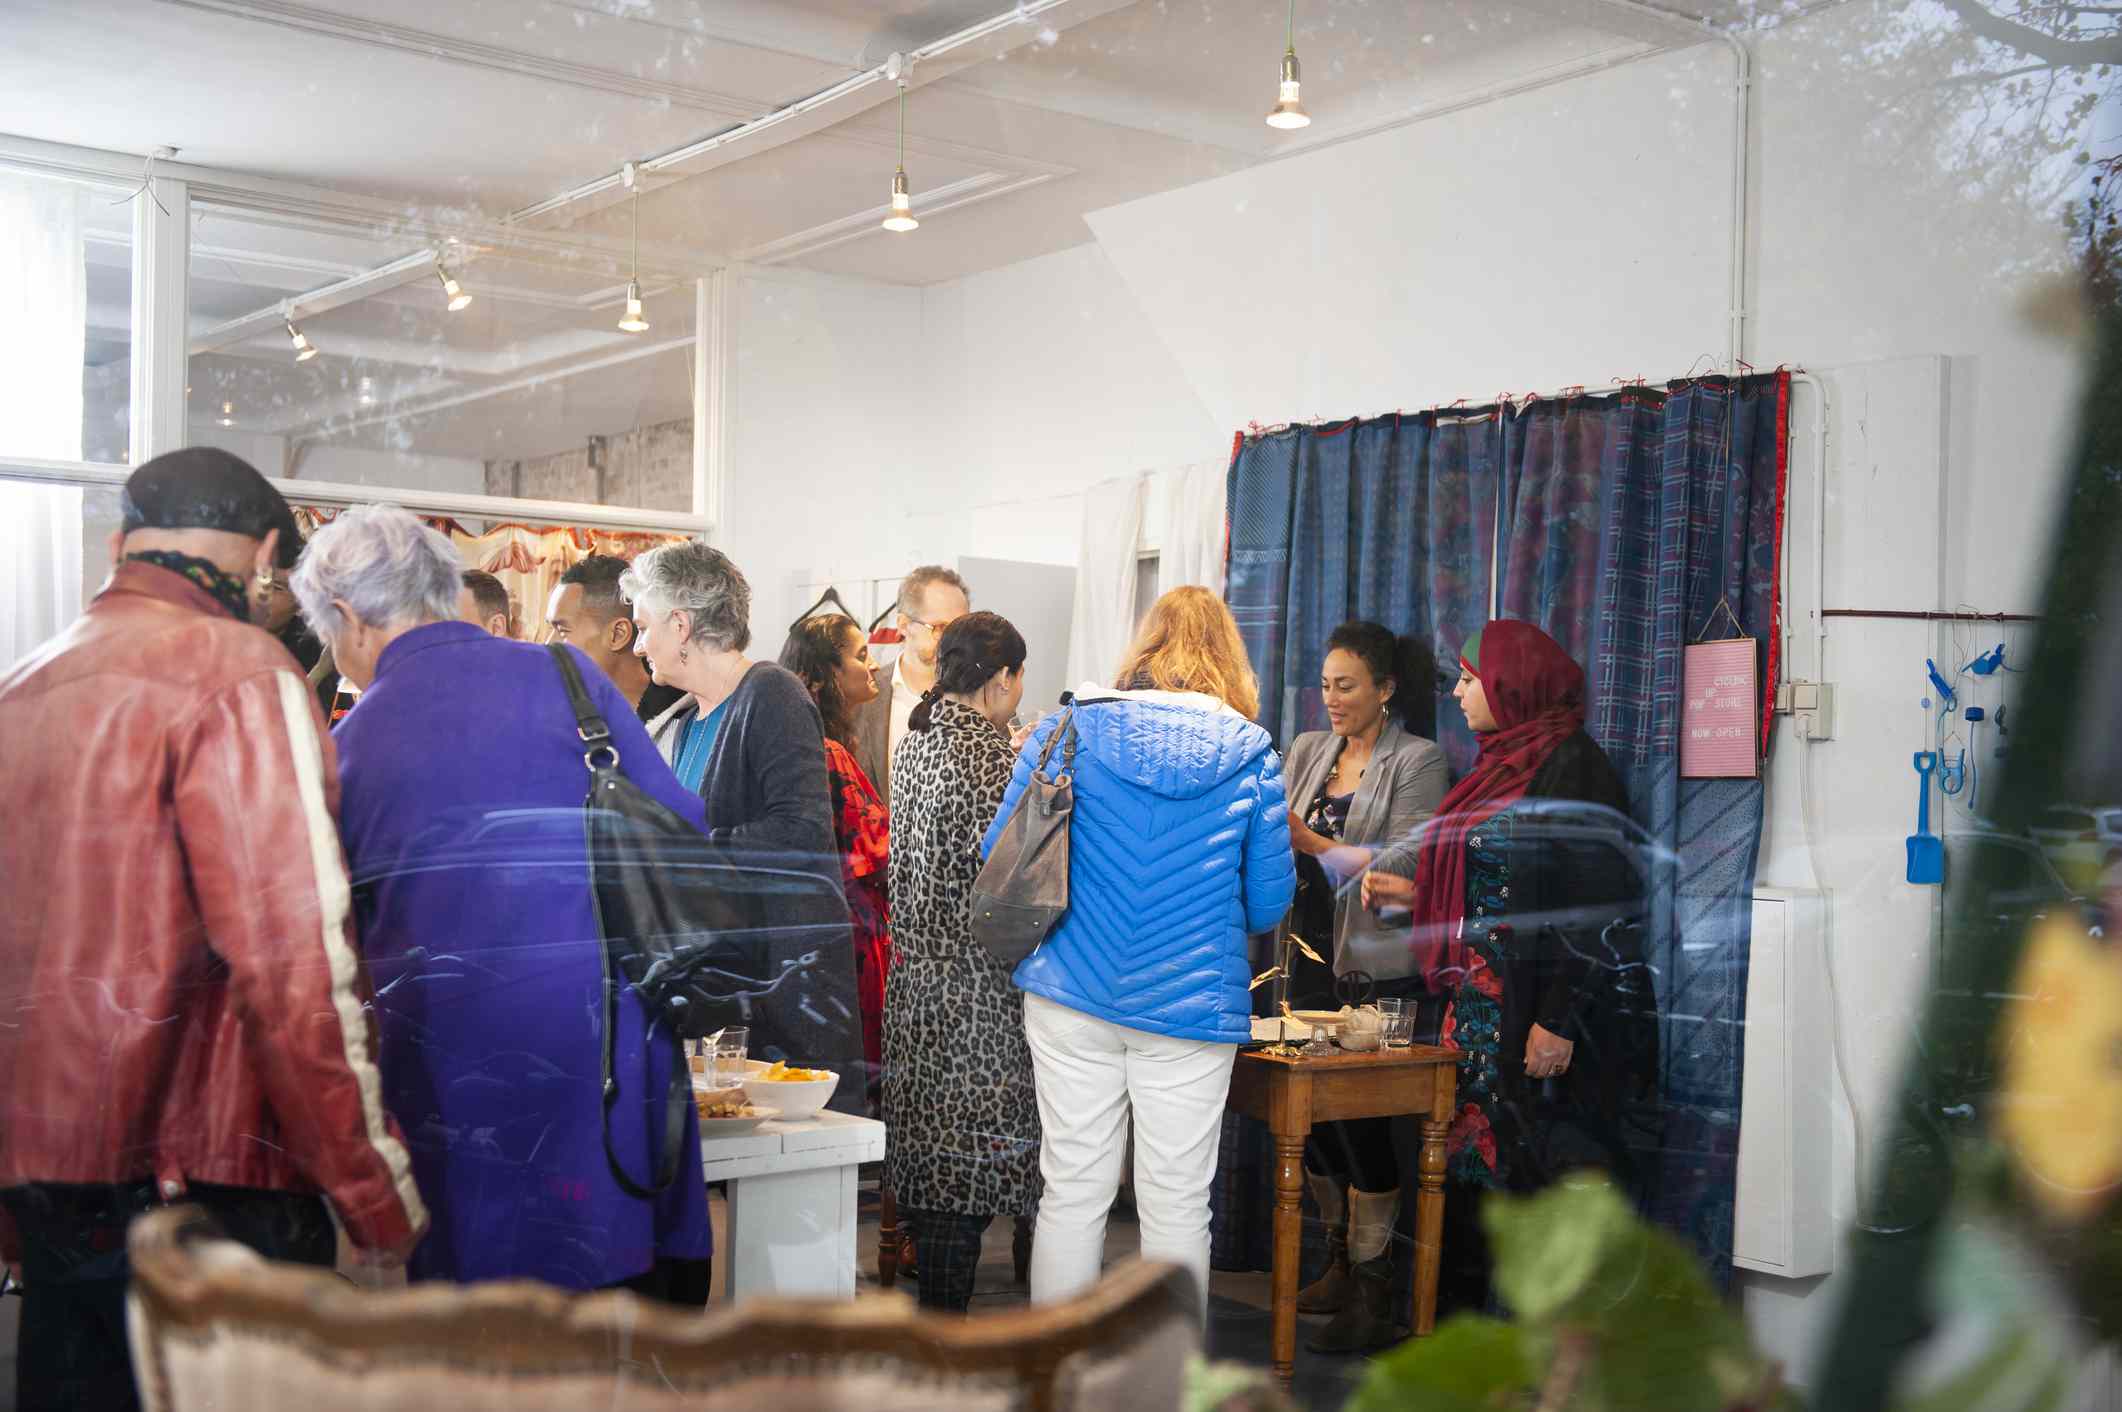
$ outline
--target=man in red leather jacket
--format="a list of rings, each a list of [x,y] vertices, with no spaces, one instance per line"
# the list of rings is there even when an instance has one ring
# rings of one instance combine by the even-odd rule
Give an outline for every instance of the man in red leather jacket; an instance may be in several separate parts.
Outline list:
[[[136,1406],[126,1346],[124,1228],[131,1216],[159,1202],[202,1204],[232,1235],[271,1257],[330,1265],[337,1245],[324,1197],[355,1245],[381,1261],[404,1259],[427,1224],[400,1132],[381,1106],[365,974],[349,926],[349,885],[335,823],[339,772],[312,693],[288,650],[250,621],[297,542],[287,504],[253,468],[227,453],[199,447],[152,459],[129,478],[111,578],[77,624],[0,677],[0,898],[0,1254],[21,1265],[27,1292],[20,1339],[19,1406]]]

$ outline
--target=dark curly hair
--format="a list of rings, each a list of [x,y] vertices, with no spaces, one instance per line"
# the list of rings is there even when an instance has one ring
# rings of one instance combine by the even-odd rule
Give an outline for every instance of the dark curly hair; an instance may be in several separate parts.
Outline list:
[[[1413,636],[1396,636],[1389,628],[1372,621],[1355,620],[1339,625],[1328,638],[1323,654],[1345,649],[1362,660],[1376,684],[1392,683],[1394,690],[1384,709],[1412,735],[1434,737],[1436,677],[1434,652]]]
[[[852,715],[838,682],[850,631],[860,637],[862,629],[852,618],[842,614],[825,614],[807,618],[793,626],[779,656],[779,664],[802,680],[818,706],[826,737],[846,744],[852,732]]]

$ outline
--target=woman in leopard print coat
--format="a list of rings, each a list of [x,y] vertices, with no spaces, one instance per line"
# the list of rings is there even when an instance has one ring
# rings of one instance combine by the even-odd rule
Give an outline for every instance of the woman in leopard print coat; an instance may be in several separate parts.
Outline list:
[[[981,863],[981,843],[1010,779],[1015,758],[1005,731],[1023,693],[1024,640],[1006,620],[992,613],[973,613],[952,623],[940,638],[937,683],[916,709],[889,771],[893,828],[890,876],[896,961],[888,979],[883,1022],[883,1115],[888,1127],[887,1169],[902,1214],[920,1238],[920,1302],[931,1308],[964,1311],[969,1300],[983,1232],[993,1217],[1030,1212],[1038,1191],[1040,1125],[1021,1002],[1009,974],[971,935],[971,894]]]

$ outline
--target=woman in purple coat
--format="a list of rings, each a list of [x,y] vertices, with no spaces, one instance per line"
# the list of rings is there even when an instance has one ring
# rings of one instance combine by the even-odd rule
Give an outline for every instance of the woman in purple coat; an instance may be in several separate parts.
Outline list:
[[[462,565],[448,540],[397,506],[350,510],[313,536],[293,577],[294,591],[362,699],[334,733],[342,774],[342,824],[363,950],[374,977],[384,1101],[406,1131],[418,1184],[433,1213],[432,1228],[409,1262],[412,1277],[469,1281],[527,1276],[576,1290],[618,1285],[681,1304],[705,1303],[711,1240],[695,1116],[688,1106],[678,1179],[653,1200],[626,1194],[605,1152],[599,1080],[603,1038],[599,925],[593,912],[581,815],[588,779],[569,698],[549,653],[454,620]],[[615,1071],[623,1098],[610,1112],[612,1152],[637,1182],[654,1173],[673,1046],[649,1029],[637,995],[620,995]],[[627,776],[697,828],[704,826],[701,798],[679,785],[626,701],[585,659],[582,679],[605,717]]]

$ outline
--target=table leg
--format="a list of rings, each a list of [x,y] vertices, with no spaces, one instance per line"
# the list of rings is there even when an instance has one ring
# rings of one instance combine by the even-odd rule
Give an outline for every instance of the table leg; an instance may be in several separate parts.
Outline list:
[[[1276,1157],[1275,1180],[1276,1197],[1272,1275],[1272,1359],[1276,1375],[1286,1387],[1293,1380],[1296,1339],[1296,1306],[1300,1257],[1303,1134],[1276,1134],[1274,1138]]]
[[[879,1183],[879,1221],[878,1276],[880,1286],[885,1289],[893,1288],[897,1279],[900,1256],[900,1233],[897,1221],[896,1195],[888,1177]]]
[[[1418,1160],[1419,1182],[1416,1217],[1416,1258],[1411,1329],[1416,1336],[1429,1335],[1434,1328],[1441,1263],[1448,1122],[1433,1115],[1424,1118],[1420,1126],[1421,1141]]]
[[[762,1294],[848,1299],[854,1297],[856,1168],[851,1166],[735,1178],[728,1184],[728,1293],[733,1302]]]

